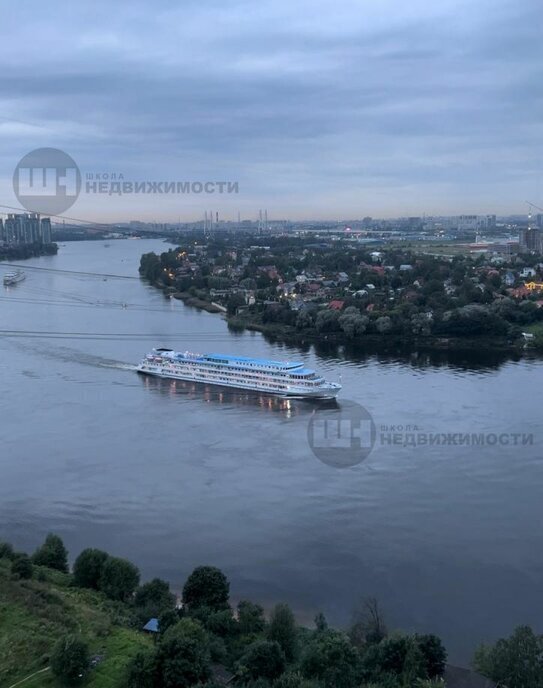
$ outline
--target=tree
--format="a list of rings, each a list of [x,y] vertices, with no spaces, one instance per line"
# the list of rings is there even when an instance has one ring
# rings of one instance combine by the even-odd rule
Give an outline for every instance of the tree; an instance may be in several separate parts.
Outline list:
[[[312,327],[314,323],[313,317],[311,311],[306,308],[302,308],[298,313],[295,324],[297,329],[304,329]]]
[[[139,587],[135,594],[134,604],[138,607],[149,617],[158,617],[164,612],[171,609],[175,606],[175,596],[170,592],[169,583],[158,578],[156,578]]]
[[[9,559],[13,559],[14,555],[14,551],[13,547],[10,543],[4,542],[0,542],[0,559],[5,558]]]
[[[145,651],[140,651],[131,659],[127,667],[125,681],[126,688],[154,688],[154,683],[156,668],[156,657],[155,652]]]
[[[98,589],[104,565],[109,556],[106,552],[96,549],[89,548],[82,551],[76,559],[73,568],[74,582],[76,586],[85,588]]]
[[[103,566],[98,588],[113,600],[126,601],[134,592],[138,585],[140,576],[139,571],[135,565],[125,559],[114,557],[108,557]]]
[[[25,554],[20,554],[13,559],[11,566],[11,570],[12,574],[16,575],[21,579],[30,579],[33,574],[33,568],[32,563],[29,557]]]
[[[336,332],[339,328],[339,316],[336,310],[322,309],[317,314],[315,321],[315,327],[318,333]]]
[[[315,617],[314,621],[316,628],[317,632],[322,632],[328,630],[328,623],[325,616],[322,612],[319,612]]]
[[[89,669],[90,663],[89,652],[87,644],[78,636],[74,635],[67,635],[59,640],[55,646],[51,656],[51,669],[54,676],[67,685],[74,685],[81,681],[85,673]]]
[[[301,660],[301,669],[304,676],[311,679],[316,679],[322,682],[326,688],[353,688],[358,685],[358,654],[346,635],[336,631],[328,630],[315,636],[314,640],[306,647]]]
[[[226,577],[218,568],[210,566],[199,566],[190,575],[185,584],[183,590],[183,603],[189,607],[196,608],[199,606],[206,606],[213,610],[220,610],[228,607],[229,593],[229,583]]]
[[[268,632],[268,636],[269,640],[277,642],[283,651],[288,662],[292,662],[296,656],[298,647],[298,642],[296,625],[294,616],[288,605],[284,604],[279,604],[272,610]]]
[[[43,566],[68,573],[67,551],[61,538],[51,533],[47,535],[44,544],[33,554],[32,559],[34,564]]]
[[[158,647],[156,655],[156,675],[158,685],[162,688],[188,688],[199,682],[205,682],[211,675],[210,664],[209,639],[200,623],[191,619],[183,619],[166,631]]]
[[[317,684],[304,678],[303,675],[297,672],[293,673],[289,672],[284,674],[275,681],[273,683],[273,688],[318,688]]]
[[[264,630],[265,626],[264,611],[262,607],[249,601],[242,600],[238,604],[237,608],[238,614],[237,613],[239,627],[239,631],[243,634],[260,633]]]
[[[366,598],[362,603],[359,609],[354,612],[352,625],[349,630],[349,637],[354,645],[361,648],[369,644],[379,643],[387,634],[387,628],[376,598]]]
[[[540,688],[543,684],[543,637],[535,634],[529,626],[519,626],[509,638],[498,640],[494,646],[481,646],[475,654],[474,663],[476,669],[495,682],[508,688]]]
[[[361,314],[358,308],[352,306],[345,309],[339,317],[339,325],[345,334],[350,340],[362,334],[366,331],[369,320],[367,316]]]
[[[250,645],[241,659],[238,666],[238,672],[242,678],[251,678],[255,679],[260,678],[274,679],[280,676],[284,671],[286,662],[285,655],[278,642],[269,640],[259,640]]]
[[[390,332],[392,328],[392,319],[388,316],[382,316],[376,319],[375,326],[378,333],[383,334]]]
[[[435,635],[431,634],[416,635],[415,639],[425,659],[427,674],[429,678],[439,677],[443,675],[447,659],[447,653],[441,639]]]

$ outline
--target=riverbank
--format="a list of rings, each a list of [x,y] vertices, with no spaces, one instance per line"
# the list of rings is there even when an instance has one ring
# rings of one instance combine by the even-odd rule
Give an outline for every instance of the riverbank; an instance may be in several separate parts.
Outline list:
[[[262,333],[270,341],[305,347],[309,345],[343,346],[352,351],[364,351],[383,352],[401,349],[423,352],[434,351],[480,351],[481,349],[516,356],[523,355],[527,350],[536,352],[533,347],[527,346],[525,341],[519,336],[514,338],[501,336],[449,337],[435,335],[417,336],[409,336],[390,333],[365,333],[355,338],[348,338],[341,332],[318,333],[311,329],[300,329],[294,326],[280,323],[263,323],[254,318],[252,313],[247,311],[235,314],[228,314],[225,308],[189,292],[177,292],[159,282],[153,285],[169,296],[182,301],[188,306],[214,314],[223,314],[230,330],[240,332],[245,330]],[[538,324],[533,332],[540,333],[542,327]],[[532,331],[528,326],[527,331]]]
[[[6,246],[0,248],[0,261],[24,260],[36,257],[57,255],[58,251],[58,246],[55,242],[50,244],[26,244],[15,246]]]
[[[182,301],[187,305],[211,313],[223,313],[227,310],[218,305],[195,296],[187,292],[178,292],[165,290],[165,294],[170,294],[171,297]]]

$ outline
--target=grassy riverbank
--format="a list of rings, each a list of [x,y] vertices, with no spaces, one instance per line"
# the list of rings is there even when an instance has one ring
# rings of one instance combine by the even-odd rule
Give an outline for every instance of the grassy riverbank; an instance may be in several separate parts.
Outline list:
[[[0,685],[7,688],[36,672],[44,671],[21,684],[21,688],[61,688],[59,684],[48,669],[51,652],[58,639],[68,632],[79,633],[88,642],[92,655],[103,658],[90,673],[85,684],[88,688],[113,688],[119,685],[129,659],[140,650],[152,645],[150,640],[142,634],[130,628],[131,619],[121,605],[108,600],[101,593],[73,587],[70,576],[44,567],[36,567],[35,578],[28,580],[17,580],[11,575],[9,559],[0,559]]]

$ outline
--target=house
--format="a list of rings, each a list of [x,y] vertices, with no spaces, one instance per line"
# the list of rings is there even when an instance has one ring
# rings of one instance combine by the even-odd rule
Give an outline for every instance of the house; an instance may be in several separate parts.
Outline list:
[[[529,267],[524,267],[520,272],[520,277],[523,278],[531,277],[535,277],[536,273],[536,269]]]
[[[497,688],[495,683],[480,674],[469,669],[467,669],[450,665],[447,665],[443,676],[446,688]]]
[[[509,272],[506,272],[503,278],[504,284],[507,286],[513,286],[515,282],[515,276],[512,272],[508,271]]]
[[[217,684],[221,686],[228,686],[234,681],[235,675],[228,671],[223,665],[219,664],[211,664],[211,670],[213,681]]]
[[[543,282],[539,282],[531,281],[532,282],[527,282],[524,284],[525,288],[531,292],[538,292],[543,290]]]
[[[345,301],[341,300],[333,300],[328,304],[328,308],[332,310],[340,311],[343,309]]]
[[[145,625],[142,630],[148,633],[153,634],[158,634],[159,632],[159,623],[157,618],[151,618]]]

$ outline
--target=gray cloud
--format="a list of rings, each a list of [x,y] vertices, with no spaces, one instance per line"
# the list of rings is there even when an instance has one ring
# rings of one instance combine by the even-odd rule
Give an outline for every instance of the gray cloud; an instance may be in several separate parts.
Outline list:
[[[175,2],[56,2],[53,15],[49,7],[33,0],[7,10],[0,59],[4,67],[0,75],[0,189],[9,204],[11,171],[21,155],[38,146],[57,146],[69,152],[85,171],[123,171],[125,178],[152,179],[217,178],[240,179],[241,193],[236,202],[248,213],[265,204],[276,215],[343,217],[357,215],[392,215],[423,212],[509,212],[521,210],[524,197],[543,197],[540,152],[543,104],[540,86],[543,67],[539,34],[543,9],[536,0],[483,2],[445,0],[434,7],[421,0],[406,5],[395,0],[347,0],[335,5],[318,0],[217,3],[213,1]],[[81,198],[80,210],[95,217],[128,217],[138,213],[167,219],[201,212],[199,206],[153,200],[149,207],[126,200],[107,201],[99,208]]]

